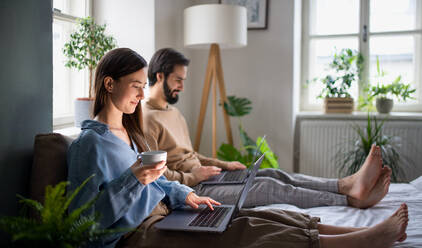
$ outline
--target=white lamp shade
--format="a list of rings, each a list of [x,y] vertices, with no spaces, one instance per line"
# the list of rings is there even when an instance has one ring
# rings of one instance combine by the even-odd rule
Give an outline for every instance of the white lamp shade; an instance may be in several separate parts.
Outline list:
[[[197,48],[202,48],[206,47],[210,44],[216,43],[222,48],[235,48],[247,46],[247,12],[246,8],[242,6],[218,4],[205,4],[203,5],[198,5],[187,8],[184,11],[184,45],[188,47]]]

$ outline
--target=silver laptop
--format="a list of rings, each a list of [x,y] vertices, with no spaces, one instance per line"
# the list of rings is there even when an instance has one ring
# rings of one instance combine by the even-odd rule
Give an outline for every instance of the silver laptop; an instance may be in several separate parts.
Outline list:
[[[226,171],[222,171],[221,173],[206,180],[201,182],[201,184],[206,185],[211,185],[232,184],[241,184],[245,183],[246,180],[251,171],[249,167],[249,169],[242,170]],[[266,137],[266,135],[264,135],[259,144],[254,154],[252,161],[256,161],[255,160]]]
[[[197,210],[190,207],[186,207],[174,210],[161,221],[155,224],[155,228],[163,230],[182,231],[205,232],[220,233],[225,231],[227,227],[231,222],[231,220],[235,217],[242,206],[251,187],[257,172],[264,158],[264,153],[255,163],[251,172],[239,195],[236,205],[226,205],[214,206],[214,212],[207,207],[201,205]]]

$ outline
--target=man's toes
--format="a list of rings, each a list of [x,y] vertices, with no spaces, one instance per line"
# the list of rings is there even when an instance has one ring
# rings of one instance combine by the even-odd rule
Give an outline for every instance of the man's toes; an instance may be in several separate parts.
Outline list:
[[[376,155],[376,151],[377,149],[375,144],[372,144],[369,154],[369,155],[373,156]]]
[[[384,171],[390,175],[391,175],[392,171],[390,167],[388,165],[384,165],[383,167],[383,171]]]
[[[398,239],[398,242],[403,242],[405,239],[406,241],[407,235],[405,232],[404,235]]]

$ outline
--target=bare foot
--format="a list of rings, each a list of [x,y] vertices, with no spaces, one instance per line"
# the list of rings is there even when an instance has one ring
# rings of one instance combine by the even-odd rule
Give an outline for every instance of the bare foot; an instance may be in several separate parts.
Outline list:
[[[385,166],[382,170],[381,174],[378,179],[377,182],[373,188],[370,192],[368,197],[367,198],[363,200],[359,200],[352,197],[348,197],[348,201],[349,205],[358,208],[368,208],[373,206],[383,199],[388,192],[388,191],[390,184],[390,180],[391,170],[389,167]]]
[[[319,234],[321,248],[322,247],[333,247],[354,248],[358,247],[363,248],[383,248],[390,247],[397,241],[401,242],[405,240],[407,236],[406,233],[406,229],[409,221],[407,205],[403,203],[394,214],[382,222],[374,226],[367,229],[358,230],[353,232],[341,232],[344,234],[330,235]],[[334,229],[338,232],[339,229]],[[342,231],[345,228],[341,228]]]
[[[380,148],[378,146],[372,145],[370,152],[361,168],[354,174],[348,177],[339,180],[339,189],[340,193],[341,193],[359,200],[364,200],[368,198],[372,189],[375,185],[382,171],[382,160]]]
[[[405,231],[407,227],[408,221],[408,211],[407,206],[404,202],[397,211],[391,216],[387,219],[381,223],[367,230],[375,237],[372,240],[372,247],[376,248],[377,247],[389,247],[396,241],[401,242],[405,240],[407,236]]]

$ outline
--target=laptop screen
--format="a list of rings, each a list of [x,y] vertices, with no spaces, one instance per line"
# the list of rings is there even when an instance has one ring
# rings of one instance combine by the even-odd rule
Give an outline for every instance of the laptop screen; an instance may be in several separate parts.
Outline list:
[[[257,157],[258,153],[259,155],[260,149],[265,140],[266,136],[265,134],[262,138],[255,151],[254,154],[252,161],[252,163],[254,162]],[[250,168],[252,169],[251,166]]]
[[[248,176],[247,181],[244,186],[239,197],[237,202],[235,206],[235,211],[233,215],[234,216],[236,215],[239,210],[243,205],[244,202],[251,187],[257,172],[264,158],[265,153],[263,153],[255,163],[251,171],[251,174]]]

